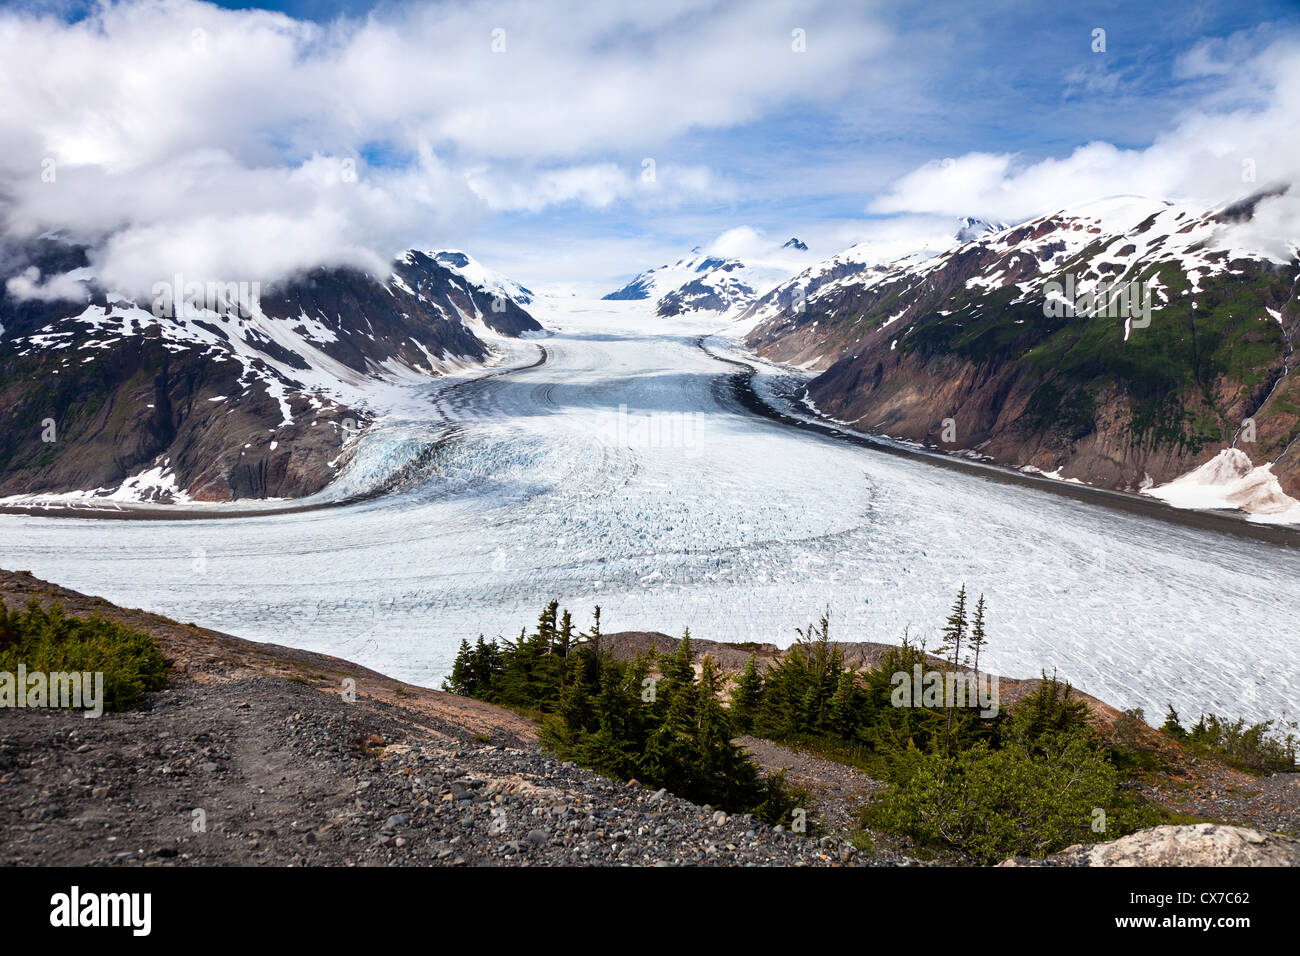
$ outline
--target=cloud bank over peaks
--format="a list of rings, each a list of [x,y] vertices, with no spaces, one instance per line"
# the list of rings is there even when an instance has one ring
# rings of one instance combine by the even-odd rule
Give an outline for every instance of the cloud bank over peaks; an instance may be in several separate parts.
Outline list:
[[[461,233],[499,213],[534,213],[558,205],[654,211],[690,201],[730,202],[734,188],[705,164],[673,161],[665,144],[687,131],[746,123],[778,106],[837,95],[887,38],[868,14],[817,1],[798,11],[799,22],[816,40],[817,56],[795,56],[790,43],[793,10],[778,0],[749,3],[673,2],[645,5],[520,2],[390,4],[324,25],[258,9],[230,10],[194,0],[122,0],[97,5],[79,22],[13,8],[0,11],[0,231],[11,241],[51,232],[93,244],[92,263],[105,283],[134,292],[178,271],[214,280],[269,279],[316,265],[350,264],[373,270],[403,248],[442,246],[446,232]]]
[[[1065,157],[1026,161],[1012,153],[975,152],[926,163],[901,177],[867,205],[869,213],[975,215],[991,220],[1020,221],[1109,195],[1126,194],[1200,202],[1208,206],[1244,197],[1272,185],[1293,186],[1287,192],[1265,199],[1258,208],[1259,240],[1300,240],[1300,50],[1300,40],[1293,35],[1270,40],[1256,30],[1250,35],[1202,42],[1178,60],[1180,76],[1226,78],[1206,101],[1182,114],[1146,148],[1130,149],[1099,141],[1081,145]]]

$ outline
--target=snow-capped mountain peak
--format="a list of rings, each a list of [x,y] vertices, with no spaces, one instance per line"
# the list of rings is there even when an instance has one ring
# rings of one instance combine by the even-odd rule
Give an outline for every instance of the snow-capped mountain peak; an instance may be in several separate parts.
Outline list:
[[[797,267],[791,253],[807,252],[807,246],[797,238],[791,238],[778,248],[774,241],[765,253],[762,249],[753,260],[748,255],[743,259],[699,246],[694,247],[689,255],[673,263],[642,272],[621,288],[605,296],[609,300],[655,300],[657,315],[674,316],[687,313],[728,314],[747,307],[762,292],[786,280]]]
[[[986,235],[1000,232],[1008,228],[1007,223],[994,223],[978,217],[966,216],[958,219],[958,229],[955,235],[958,242],[963,243],[976,240]]]
[[[498,293],[520,305],[527,305],[533,303],[535,297],[533,292],[514,280],[484,266],[472,257],[460,250],[449,249],[433,251],[427,254],[441,265],[466,279],[471,285],[486,290],[490,293]]]

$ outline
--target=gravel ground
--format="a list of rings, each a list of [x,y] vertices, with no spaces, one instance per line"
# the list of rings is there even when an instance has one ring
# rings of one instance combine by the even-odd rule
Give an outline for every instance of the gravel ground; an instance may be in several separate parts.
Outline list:
[[[531,741],[503,737],[493,741],[391,704],[362,698],[351,704],[291,680],[259,677],[220,684],[187,680],[152,696],[147,710],[89,720],[67,712],[9,710],[0,714],[0,862],[9,865],[619,865],[909,865],[918,862],[890,850],[861,853],[834,837],[811,838],[777,831],[752,819],[726,815],[635,784],[620,784],[547,756]]]
[[[1225,821],[1268,832],[1300,837],[1300,773],[1282,773],[1265,776],[1257,776],[1237,771],[1216,762],[1195,757],[1187,757],[1180,772],[1140,788],[1145,795],[1176,811],[1209,820]]]
[[[860,812],[872,796],[887,789],[886,785],[851,767],[763,739],[746,736],[737,740],[763,769],[769,772],[784,770],[788,781],[808,790],[816,800],[823,830],[829,834],[846,837],[858,829]]]

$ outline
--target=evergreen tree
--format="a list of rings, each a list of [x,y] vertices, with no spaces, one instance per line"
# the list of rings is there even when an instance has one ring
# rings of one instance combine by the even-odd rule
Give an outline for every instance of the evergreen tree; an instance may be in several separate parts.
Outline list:
[[[640,703],[630,682],[635,679],[631,667],[621,667],[612,661],[602,660],[598,695],[590,702],[594,713],[595,728],[589,733],[579,734],[574,754],[584,765],[613,778],[624,780],[641,775],[645,738],[641,721]]]
[[[570,645],[573,637],[573,627],[570,613],[566,608],[562,615],[561,624],[558,633],[559,652],[562,657],[567,658],[569,654]]]
[[[696,721],[697,689],[692,679],[681,682],[674,679],[663,718],[649,736],[645,751],[645,763],[649,777],[677,795],[690,799],[696,791],[697,779],[695,773],[697,723]]]
[[[473,648],[463,639],[454,660],[450,677],[443,684],[442,689],[465,696],[483,699],[493,699],[493,684],[502,670],[501,651],[495,640],[487,643],[481,634]]]
[[[1181,740],[1186,739],[1188,735],[1187,731],[1182,727],[1177,713],[1171,704],[1169,704],[1165,721],[1161,728],[1162,732]]]
[[[737,728],[745,732],[751,731],[754,726],[754,720],[762,705],[763,689],[763,680],[757,669],[756,656],[751,654],[737,680],[732,696],[730,709]]]
[[[601,607],[597,604],[593,610],[593,622],[590,629],[585,636],[587,641],[599,652],[600,647],[601,629]]]
[[[955,673],[960,666],[960,656],[961,646],[968,624],[966,613],[966,591],[963,583],[957,599],[952,608],[943,631],[943,641],[938,651],[939,656],[943,658],[951,671]],[[953,700],[947,699],[944,704],[947,715],[944,740],[946,747],[950,745],[952,734],[953,712]]]
[[[1050,678],[1043,671],[1040,686],[1017,703],[1002,734],[1003,742],[1013,742],[1030,749],[1037,747],[1042,741],[1051,737],[1068,737],[1086,731],[1090,725],[1090,713],[1086,704],[1073,696],[1071,684],[1058,681],[1054,673]]]
[[[464,696],[473,696],[473,688],[471,675],[472,659],[472,652],[468,640],[462,639],[448,679],[443,682],[442,689],[446,691]]]
[[[961,645],[965,637],[968,624],[966,612],[966,592],[963,584],[953,605],[942,632],[943,640],[936,654],[945,660],[954,669],[959,665]]]
[[[711,656],[706,656],[702,664],[697,700],[695,777],[700,788],[695,799],[725,806],[756,806],[766,799],[766,789],[756,766],[742,747],[733,743],[734,729],[727,712],[721,705],[718,695],[721,683]]]
[[[664,659],[661,668],[663,680],[658,694],[666,699],[670,697],[677,687],[692,683],[694,679],[693,652],[689,627],[687,627],[675,653]]]
[[[780,776],[766,780],[747,753],[732,742],[736,726],[719,696],[722,679],[712,658],[704,659],[699,679],[694,675],[692,642],[688,630],[676,651],[662,660],[663,692],[652,705],[642,696],[652,659],[645,654],[623,664],[599,649],[599,608],[587,639],[573,642],[568,612],[561,615],[554,601],[541,614],[534,632],[521,631],[518,641],[461,643],[449,681],[481,697],[529,712],[541,711],[539,738],[548,749],[608,776],[624,780],[633,777],[696,802],[720,806],[732,813],[752,813],[770,824],[788,823],[792,807],[809,805],[807,796],[785,785]]]
[[[549,713],[558,702],[564,665],[563,659],[552,653],[554,633],[552,626],[555,617],[544,611],[537,631],[530,635],[522,631],[517,642],[506,641],[502,652],[503,662],[500,675],[493,683],[493,701],[509,706],[534,708]]]
[[[841,672],[837,687],[828,704],[827,710],[826,729],[829,733],[846,740],[852,740],[856,733],[856,712],[857,684],[853,672],[844,668]]]
[[[821,735],[825,729],[827,707],[838,686],[843,666],[843,651],[829,640],[830,615],[828,611],[821,615],[818,624],[796,629],[799,638],[778,662],[769,669],[764,681],[763,699],[758,723],[766,734],[782,738]]]
[[[909,634],[905,633],[902,646],[889,648],[883,655],[879,665],[866,674],[861,715],[865,723],[858,735],[878,753],[898,755],[907,752],[909,747],[925,751],[936,747],[942,736],[942,719],[938,713],[923,706],[921,700],[911,699],[908,706],[896,706],[894,696],[896,688],[895,675],[901,675],[911,695],[911,685],[914,668],[919,666],[924,673],[929,659],[923,647],[912,643]]]
[[[539,618],[537,630],[535,636],[545,655],[550,655],[553,651],[557,642],[557,626],[558,600],[552,600],[543,611]]]
[[[599,661],[594,651],[583,647],[571,657],[566,668],[565,685],[557,710],[563,725],[570,733],[567,738],[569,743],[596,728],[596,718],[593,702],[599,687],[600,679]]]
[[[985,611],[985,599],[982,593],[978,600],[968,644],[974,650],[974,674],[978,679],[979,671],[979,660],[981,648],[987,644],[984,619]]]

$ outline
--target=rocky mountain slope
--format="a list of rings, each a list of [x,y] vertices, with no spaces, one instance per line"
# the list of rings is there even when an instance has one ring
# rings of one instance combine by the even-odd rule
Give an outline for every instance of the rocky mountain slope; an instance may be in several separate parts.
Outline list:
[[[1300,383],[1293,346],[1300,334],[1297,241],[1260,244],[1252,228],[1257,205],[1273,198],[1264,194],[1208,212],[1157,200],[1117,196],[978,237],[944,253],[865,265],[849,252],[820,264],[756,301],[740,318],[749,324],[747,343],[765,357],[818,370],[806,389],[808,405],[852,428],[988,457],[1005,464],[1116,489],[1138,491],[1172,481],[1209,462],[1254,491],[1242,496],[1252,511],[1274,518],[1292,513],[1300,485]]]
[[[756,297],[737,317],[737,329],[752,329],[769,322],[787,312],[798,314],[806,305],[806,300],[839,285],[853,282],[869,269],[885,267],[898,268],[928,260],[959,245],[1007,228],[1002,224],[993,224],[976,217],[961,217],[953,232],[924,239],[881,240],[871,239],[858,242],[844,251],[812,265]],[[817,357],[807,364],[815,365]]]
[[[82,302],[22,295],[22,288],[58,275],[88,274],[86,249],[45,239],[5,256],[9,279],[0,295],[0,496],[84,492],[87,496],[156,501],[294,497],[310,494],[327,485],[340,468],[344,443],[383,408],[377,396],[384,388],[484,362],[492,355],[491,339],[542,330],[519,303],[531,300],[526,289],[493,275],[461,252],[406,253],[382,279],[348,268],[321,268],[274,286],[190,286],[181,279],[157,285],[153,301],[127,299],[86,281]]]

